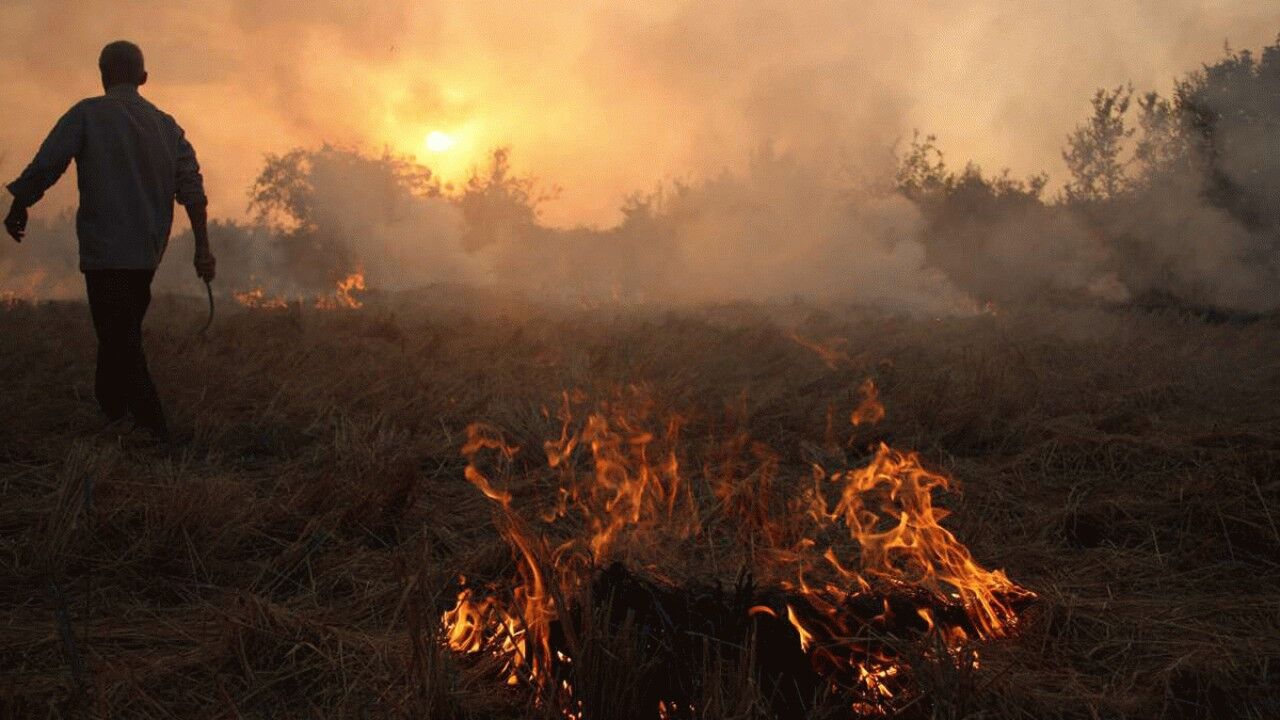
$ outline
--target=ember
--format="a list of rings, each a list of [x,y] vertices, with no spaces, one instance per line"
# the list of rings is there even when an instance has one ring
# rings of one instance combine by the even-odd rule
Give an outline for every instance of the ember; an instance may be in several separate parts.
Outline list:
[[[840,696],[855,715],[887,715],[918,697],[910,672],[912,662],[977,663],[969,641],[1007,636],[1018,626],[1018,610],[1035,596],[999,572],[981,568],[955,536],[939,524],[947,512],[934,505],[934,495],[951,489],[949,478],[923,468],[917,456],[879,444],[864,467],[830,470],[813,463],[805,491],[783,493],[778,458],[769,449],[734,439],[735,447],[748,447],[758,466],[752,472],[688,472],[681,467],[681,416],[657,421],[651,400],[636,388],[576,420],[574,410],[586,398],[565,393],[560,410],[561,436],[543,445],[548,463],[542,471],[517,474],[517,452],[494,427],[472,425],[464,449],[467,479],[495,503],[495,523],[518,561],[512,583],[480,593],[466,584],[442,619],[449,648],[462,653],[486,653],[500,658],[505,683],[529,686],[568,717],[593,718],[616,715],[596,689],[579,687],[580,668],[599,660],[598,637],[629,638],[626,650],[605,654],[638,658],[626,674],[635,682],[635,717],[696,717],[708,667],[718,664],[746,665],[776,716],[801,715],[820,695]],[[556,500],[537,514],[544,526],[537,530],[516,505],[513,490],[549,471]],[[873,382],[867,381],[850,419],[853,426],[877,422],[885,414]],[[708,562],[700,547],[728,547],[724,557]],[[736,562],[738,576],[726,591],[722,568]]]

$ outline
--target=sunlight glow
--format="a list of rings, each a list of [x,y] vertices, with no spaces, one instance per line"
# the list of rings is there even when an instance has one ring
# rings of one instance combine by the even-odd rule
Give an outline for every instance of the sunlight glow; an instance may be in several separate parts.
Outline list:
[[[448,134],[440,131],[432,131],[425,137],[424,144],[428,150],[439,153],[447,151],[455,145],[455,138]]]

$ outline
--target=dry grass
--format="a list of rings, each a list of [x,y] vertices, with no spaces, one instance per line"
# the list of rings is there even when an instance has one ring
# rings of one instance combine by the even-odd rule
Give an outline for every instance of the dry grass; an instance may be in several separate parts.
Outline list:
[[[463,478],[459,447],[466,424],[485,420],[531,449],[559,433],[557,421],[540,412],[566,387],[602,394],[634,382],[645,384],[660,407],[689,415],[690,468],[729,433],[745,432],[778,452],[779,478],[800,477],[823,444],[827,407],[849,408],[864,377],[876,378],[889,414],[880,426],[854,434],[851,453],[878,439],[918,451],[963,484],[950,524],[984,564],[999,567],[1041,595],[1020,638],[984,647],[978,671],[936,667],[919,672],[927,697],[907,713],[932,718],[1280,717],[1280,382],[1280,322],[1217,326],[1173,315],[1093,310],[1015,312],[998,316],[931,321],[806,306],[729,306],[682,312],[601,310],[559,312],[452,292],[433,297],[383,298],[357,313],[223,311],[207,341],[195,336],[202,312],[196,302],[160,297],[147,326],[152,368],[184,444],[156,450],[102,432],[91,397],[92,335],[83,303],[0,309],[0,608],[0,715],[7,717],[517,717],[536,712],[523,694],[497,686],[480,667],[439,651],[437,620],[459,572],[481,580],[509,576],[513,561],[492,525],[488,503]],[[707,717],[752,717],[759,709],[737,668],[713,668],[725,683],[708,691]],[[787,336],[791,329],[844,350],[834,369]],[[625,682],[602,670],[595,691],[625,697]]]

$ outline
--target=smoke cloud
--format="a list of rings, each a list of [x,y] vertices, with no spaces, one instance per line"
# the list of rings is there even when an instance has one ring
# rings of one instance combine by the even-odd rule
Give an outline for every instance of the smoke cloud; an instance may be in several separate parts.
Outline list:
[[[556,1],[534,4],[389,1],[380,3],[220,0],[199,4],[33,0],[5,4],[0,16],[13,41],[0,48],[0,76],[9,90],[0,146],[14,175],[55,119],[74,99],[99,92],[93,59],[104,42],[126,36],[144,47],[153,80],[144,92],[183,123],[201,155],[216,215],[243,223],[249,218],[245,193],[268,154],[331,143],[370,155],[411,153],[437,173],[444,196],[408,197],[367,178],[313,175],[323,231],[348,253],[316,256],[330,266],[311,268],[259,230],[223,226],[225,270],[264,283],[302,289],[358,263],[377,287],[396,288],[435,282],[492,283],[555,295],[689,301],[805,295],[872,302],[921,312],[966,311],[984,299],[981,286],[937,262],[921,209],[891,190],[896,151],[915,126],[940,135],[950,156],[1025,173],[1046,169],[1061,182],[1061,144],[1095,87],[1126,83],[1168,91],[1173,78],[1220,54],[1222,41],[1253,48],[1271,41],[1280,16],[1256,3],[1232,0],[1144,0],[1086,5],[995,0],[978,7],[955,0],[926,3],[751,0],[628,4]],[[1132,294],[1141,272],[1120,273],[1116,249],[1070,218],[1058,218],[1050,231],[1010,217],[983,244],[987,264],[1024,270],[1014,282],[1046,284],[1116,301]],[[560,188],[536,218],[478,246],[472,241],[477,218],[457,202],[468,176],[496,146],[510,146],[516,171]],[[1188,239],[1180,250],[1162,246],[1167,276],[1230,305],[1253,306],[1266,274],[1249,281],[1255,289],[1214,288],[1204,277],[1220,277],[1239,265],[1198,247],[1194,227],[1249,245],[1228,218],[1166,219]],[[0,255],[0,267],[11,279],[66,266],[65,253],[29,249],[40,242],[74,247],[59,231],[57,208],[75,202],[66,180],[36,212],[48,232]],[[449,153],[430,153],[422,146],[426,132],[439,129],[459,140]]]
[[[124,36],[141,43],[153,78],[145,92],[181,121],[201,153],[218,215],[243,217],[245,189],[260,167],[262,154],[328,143],[416,154],[457,182],[495,146],[513,146],[517,168],[562,185],[562,197],[545,209],[551,224],[614,223],[620,197],[666,179],[710,176],[729,164],[739,168],[760,144],[882,151],[881,141],[909,135],[912,126],[941,135],[952,153],[990,167],[1062,175],[1057,151],[1094,88],[1124,83],[1167,91],[1175,77],[1220,53],[1223,41],[1256,48],[1274,39],[1277,11],[1247,0],[1141,0],[1071,4],[996,0],[979,5],[953,0],[924,3],[751,0],[725,2],[587,3],[553,0],[531,4],[391,0],[377,3],[217,0],[197,4],[95,0],[14,0],[0,5],[0,20],[10,32],[0,54],[6,113],[0,135],[9,173],[17,172],[56,118],[76,99],[98,93],[95,59],[103,43]],[[421,140],[433,128],[457,133],[458,151],[428,157]]]

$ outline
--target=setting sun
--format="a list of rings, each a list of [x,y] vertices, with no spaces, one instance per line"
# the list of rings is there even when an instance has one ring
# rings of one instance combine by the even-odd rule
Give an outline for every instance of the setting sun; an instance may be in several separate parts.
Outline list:
[[[452,148],[456,142],[455,138],[448,134],[440,131],[432,131],[425,138],[424,143],[427,149],[433,152],[445,152]]]

